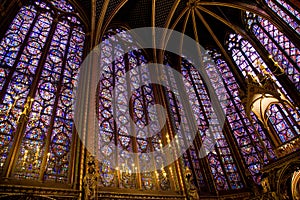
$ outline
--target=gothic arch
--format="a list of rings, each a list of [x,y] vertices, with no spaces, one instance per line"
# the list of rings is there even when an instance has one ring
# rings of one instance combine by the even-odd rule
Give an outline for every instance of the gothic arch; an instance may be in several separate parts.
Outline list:
[[[277,179],[278,181],[276,187],[276,191],[279,196],[280,194],[280,199],[290,199],[294,198],[292,196],[292,179],[294,172],[295,172],[299,170],[300,162],[299,160],[293,160],[295,161],[290,161],[283,166],[277,173],[278,173]],[[297,183],[298,189],[299,187],[299,179]]]

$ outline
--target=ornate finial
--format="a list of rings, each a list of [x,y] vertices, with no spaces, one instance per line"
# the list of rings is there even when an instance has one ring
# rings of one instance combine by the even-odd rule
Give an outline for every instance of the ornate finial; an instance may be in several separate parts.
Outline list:
[[[197,200],[199,199],[198,190],[194,183],[193,176],[192,177],[192,172],[187,165],[185,169],[185,174],[184,174],[186,179],[187,189],[188,194],[189,198],[189,199],[193,200]]]
[[[192,173],[188,166],[186,166],[185,171],[185,175],[186,179],[188,176],[192,176]]]
[[[96,199],[97,195],[97,186],[99,174],[97,168],[94,157],[91,155],[89,155],[87,159],[87,171],[85,176],[83,180],[85,192],[85,199]]]

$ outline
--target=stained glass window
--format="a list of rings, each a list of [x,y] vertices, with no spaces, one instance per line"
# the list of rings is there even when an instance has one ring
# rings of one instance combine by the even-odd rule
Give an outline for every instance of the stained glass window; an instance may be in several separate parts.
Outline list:
[[[231,53],[234,60],[239,69],[245,77],[249,72],[253,77],[257,77],[260,73],[262,75],[265,73],[262,71],[266,70],[271,77],[279,91],[284,95],[292,102],[293,102],[287,94],[285,90],[278,81],[277,79],[268,68],[258,53],[248,41],[244,39],[239,35],[235,34],[231,34],[228,41],[228,48]],[[273,127],[281,142],[283,143],[292,139],[299,136],[300,132],[299,125],[300,120],[299,115],[299,111],[293,108],[285,108],[283,104],[280,108],[277,106],[272,106],[267,114],[271,117],[268,122],[270,125],[270,127]],[[273,116],[277,115],[276,121]]]
[[[300,13],[284,0],[265,0],[265,1],[270,8],[282,19],[292,28],[299,34],[300,34]]]
[[[178,144],[180,149],[186,149],[188,143],[189,143],[194,139],[190,137],[190,134],[186,134],[186,132],[191,132],[193,127],[190,127],[187,116],[182,104],[182,98],[180,98],[178,88],[177,86],[178,82],[172,71],[164,70],[163,72],[166,82],[167,88],[166,86],[165,91],[170,109],[170,113],[171,113],[170,117],[173,124],[174,130],[178,138]],[[194,179],[195,184],[198,186],[200,191],[205,192],[209,191],[208,186],[208,182],[203,174],[205,174],[203,164],[205,161],[198,158],[197,150],[195,145],[191,145],[186,152],[183,152],[182,158],[185,166],[186,166],[194,172],[195,172]],[[165,58],[165,65],[171,68],[170,64],[167,62],[167,58]],[[182,134],[178,134],[179,129],[186,130]]]
[[[219,191],[235,189],[240,189],[244,187],[239,174],[236,163],[234,159],[217,117],[214,113],[214,109],[211,103],[207,90],[207,88],[200,74],[188,60],[183,59],[181,69],[183,81],[192,110],[192,120],[187,114],[187,108],[180,104],[181,101],[179,93],[175,95],[172,92],[179,90],[173,87],[181,83],[174,78],[172,74],[168,74],[167,78],[169,82],[171,92],[167,89],[167,93],[169,98],[172,115],[174,116],[175,125],[179,126],[183,126],[188,129],[195,120],[194,126],[196,127],[197,135],[195,140],[186,153],[183,154],[183,158],[186,165],[194,170],[197,177],[196,178],[201,191],[206,191],[208,182],[207,175],[203,175],[205,172],[211,174],[216,188]],[[205,146],[207,157],[200,156],[200,151],[201,145]],[[208,168],[206,168],[206,162],[208,162]],[[186,139],[193,140],[193,138],[184,138]],[[180,98],[177,101],[175,97]],[[209,142],[206,140],[212,140]],[[182,144],[185,142],[179,142]]]
[[[75,86],[79,68],[83,55],[85,35],[83,27],[72,6],[66,1],[53,1],[49,3],[41,1],[37,1],[30,5],[23,6],[15,17],[0,44],[0,91],[0,107],[2,112],[0,120],[1,134],[0,132],[1,142],[0,162],[1,170],[5,170],[12,157],[16,157],[14,165],[13,176],[17,178],[49,180],[63,182],[68,182],[70,173],[73,125],[73,115],[72,92]],[[53,18],[59,13],[59,19]]]
[[[153,171],[148,170],[154,165],[159,171],[163,164],[162,158],[157,157],[153,158],[146,153],[159,150],[161,137],[160,133],[152,135],[151,133],[159,129],[158,121],[152,121],[151,117],[157,113],[148,108],[155,104],[153,91],[153,87],[150,83],[145,85],[141,84],[149,81],[150,73],[143,67],[147,62],[144,53],[138,49],[131,36],[122,27],[108,30],[103,38],[101,45],[102,50],[100,63],[105,72],[100,78],[99,95],[99,122],[100,128],[99,151],[104,159],[100,163],[100,168],[101,186],[117,186],[118,183],[120,188],[138,188],[138,182],[141,181],[142,185],[141,189],[150,190],[158,189],[156,183],[159,178]],[[132,157],[127,154],[135,152],[140,157]],[[131,104],[130,111],[131,115],[126,115],[126,111]],[[111,157],[115,157],[117,163],[112,163]],[[150,120],[152,125],[145,129],[150,122]],[[129,47],[135,50],[128,50]],[[138,177],[137,172],[141,172]],[[167,188],[159,187],[164,190]],[[102,165],[106,165],[105,169]],[[117,148],[119,150],[113,151]]]
[[[253,32],[257,38],[266,49],[268,52],[274,59],[284,70],[288,77],[296,87],[299,92],[300,90],[300,50],[280,31],[271,23],[269,21],[251,13],[247,12],[245,20],[251,32]]]
[[[210,54],[214,58],[216,66],[212,65],[207,65],[207,71],[214,88],[216,92],[222,107],[226,114],[227,119],[231,128],[232,133],[234,136],[237,144],[244,158],[244,161],[255,182],[260,184],[261,177],[261,173],[262,165],[268,163],[268,159],[266,154],[263,150],[263,147],[260,142],[255,131],[257,132],[262,139],[270,157],[273,158],[275,157],[273,150],[267,135],[264,131],[256,119],[253,125],[251,123],[246,115],[244,107],[241,102],[239,95],[239,86],[233,74],[227,64],[222,58],[221,55],[214,51],[211,51]],[[251,116],[255,118],[254,114]]]

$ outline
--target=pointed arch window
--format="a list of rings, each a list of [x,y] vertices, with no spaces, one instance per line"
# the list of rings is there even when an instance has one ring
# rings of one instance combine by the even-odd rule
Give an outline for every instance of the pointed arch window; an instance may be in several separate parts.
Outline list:
[[[239,96],[239,86],[234,75],[228,66],[226,62],[222,59],[221,55],[214,51],[210,51],[210,53],[215,62],[215,65],[207,65],[208,77],[209,75],[212,84],[216,92],[222,107],[225,113],[231,129],[233,135],[244,159],[244,163],[245,163],[253,179],[256,183],[260,183],[261,177],[261,171],[263,164],[268,163],[268,158],[267,153],[272,160],[275,156],[268,135],[264,131],[260,124],[257,120],[252,124],[248,118],[246,114],[245,109],[243,105]],[[265,151],[257,136],[261,137],[264,144],[266,148]],[[254,113],[251,117],[255,118]]]
[[[48,180],[62,182],[68,182],[71,173],[72,159],[71,149],[73,148],[73,115],[72,92],[75,86],[79,68],[83,55],[85,35],[84,28],[73,6],[64,0],[60,1],[55,0],[50,2],[46,1],[35,1],[22,7],[14,19],[0,43],[0,108],[1,112],[0,119],[0,169],[8,177],[41,180]]]
[[[170,116],[173,126],[173,130],[177,133],[179,149],[186,149],[187,143],[194,139],[184,133],[178,135],[177,131],[181,129],[187,132],[191,132],[193,128],[189,125],[188,118],[185,112],[185,109],[181,103],[182,98],[180,98],[178,87],[178,81],[173,73],[164,69],[163,74],[165,78],[167,86],[165,89],[165,93],[167,97],[168,102],[171,115]],[[203,166],[205,162],[204,160],[200,160],[198,155],[198,147],[196,143],[195,143],[189,147],[187,151],[182,154],[183,163],[187,167],[195,174],[193,174],[194,180],[194,184],[198,186],[200,192],[209,192],[209,186],[207,178],[204,173],[210,174],[210,172],[207,172]],[[170,64],[167,62],[167,58],[165,58],[165,65],[171,68]]]
[[[181,65],[182,80],[180,81],[175,78],[173,74],[167,74],[165,79],[168,79],[169,85],[171,91],[166,90],[169,99],[171,111],[175,126],[184,126],[184,130],[188,130],[193,131],[193,126],[197,132],[197,134],[195,139],[189,148],[188,151],[183,154],[183,158],[185,165],[193,169],[195,172],[197,184],[199,187],[201,192],[206,192],[208,189],[208,185],[213,180],[215,189],[220,191],[240,189],[244,187],[237,165],[223,131],[218,118],[215,113],[205,84],[199,72],[187,59],[183,59]],[[178,90],[180,82],[184,84],[183,88],[186,90],[186,96],[191,105],[190,108],[188,108],[180,103],[184,96],[181,96],[183,92],[180,90],[181,95],[177,92],[175,96],[173,92]],[[184,140],[192,140],[195,138],[185,138],[180,139],[181,148],[184,148]],[[189,109],[192,109],[192,115],[187,114]],[[205,157],[202,151],[202,150],[206,149]],[[178,99],[174,97],[180,97]]]
[[[300,13],[291,5],[284,0],[265,0],[266,4],[282,19],[293,29],[300,35]]]
[[[258,76],[264,76],[265,70],[271,76],[272,80],[275,84],[281,94],[291,102],[293,102],[286,92],[277,79],[268,68],[258,53],[250,43],[241,36],[237,34],[230,34],[229,38],[227,42],[228,49],[232,55],[233,59],[245,78],[249,74],[258,80]],[[300,123],[299,112],[297,109],[281,105],[279,106],[270,106],[268,114],[269,119],[268,121],[269,127],[271,127],[272,131],[276,133],[278,139],[280,144],[292,140],[300,135],[299,127]]]
[[[300,50],[280,31],[279,31],[277,27],[267,20],[259,16],[249,12],[246,13],[245,21],[249,29],[256,37],[278,64],[283,68],[285,73],[291,81],[296,87],[299,92],[300,90],[300,58],[299,60]]]
[[[151,157],[147,153],[160,150],[161,133],[150,135],[157,132],[159,126],[158,121],[152,121],[150,126],[146,129],[145,128],[149,123],[155,112],[148,108],[155,104],[154,94],[152,85],[146,85],[142,84],[149,80],[150,72],[142,67],[148,62],[143,52],[139,50],[131,35],[127,33],[125,29],[121,28],[114,28],[107,31],[103,38],[100,66],[105,71],[105,75],[100,77],[99,93],[99,124],[100,128],[99,139],[99,151],[103,160],[99,163],[101,180],[99,184],[103,187],[114,187],[149,190],[166,190],[170,189],[169,183],[164,184],[160,184],[160,176],[158,173],[163,165],[163,157]],[[155,166],[156,172],[151,171],[146,172],[151,166]],[[129,106],[131,115],[127,115],[121,111],[126,111]],[[133,157],[128,155],[128,153],[135,153],[140,157]],[[130,121],[131,116],[133,121]]]

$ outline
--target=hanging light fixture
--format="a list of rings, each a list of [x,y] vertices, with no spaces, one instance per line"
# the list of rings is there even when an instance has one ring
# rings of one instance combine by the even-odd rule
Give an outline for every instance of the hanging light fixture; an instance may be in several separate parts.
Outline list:
[[[239,90],[239,93],[242,103],[245,107],[246,114],[250,120],[250,124],[254,125],[254,120],[250,113],[253,113],[262,124],[268,131],[273,139],[274,143],[278,147],[276,150],[276,154],[280,157],[293,150],[285,152],[287,148],[286,146],[291,144],[295,141],[288,143],[281,146],[272,134],[268,121],[269,121],[269,117],[268,112],[271,108],[271,106],[276,104],[291,108],[297,110],[277,86],[275,77],[284,74],[284,70],[280,67],[278,63],[274,61],[273,57],[270,54],[269,59],[274,63],[275,69],[272,73],[268,72],[262,64],[258,62],[259,67],[262,73],[255,76],[249,73],[247,74],[246,83],[246,91]],[[268,157],[268,152],[262,139],[260,135],[255,131],[260,142],[264,147],[264,151]]]
[[[294,108],[292,104],[278,88],[273,77],[265,68],[262,64],[258,63],[262,73],[255,77],[249,73],[247,74],[246,83],[246,92],[240,90],[240,94],[241,100],[245,107],[246,113],[251,120],[251,112],[253,112],[260,121],[261,121],[265,128],[269,129],[268,122],[268,117],[267,112],[271,105],[278,104],[283,104],[287,105],[292,108]],[[271,55],[269,57],[274,63],[275,69],[272,74],[276,76],[282,75],[284,73],[283,69],[279,66],[277,62],[274,61]]]

